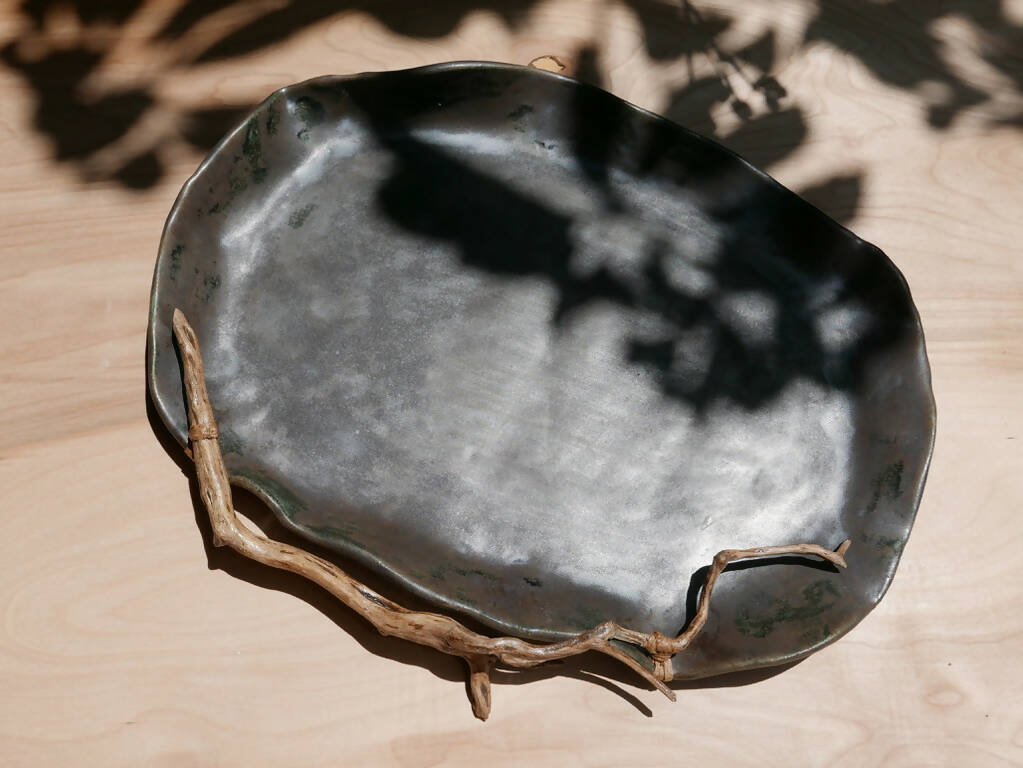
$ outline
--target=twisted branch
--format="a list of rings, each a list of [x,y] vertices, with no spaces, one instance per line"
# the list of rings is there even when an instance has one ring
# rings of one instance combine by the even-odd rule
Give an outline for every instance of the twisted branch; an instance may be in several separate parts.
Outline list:
[[[183,363],[192,458],[196,467],[200,494],[210,517],[215,546],[227,546],[246,557],[272,567],[295,573],[314,581],[372,624],[382,635],[397,637],[463,658],[469,666],[469,694],[474,714],[483,721],[490,715],[490,669],[496,664],[522,669],[594,650],[624,663],[673,702],[676,694],[665,684],[674,677],[670,659],[676,653],[685,650],[702,629],[708,617],[711,594],[722,569],[735,560],[790,554],[816,555],[840,567],[845,567],[844,554],[849,545],[848,539],[835,552],[814,544],[797,544],[742,550],[725,550],[716,555],[707,576],[695,618],[681,635],[673,638],[657,632],[648,634],[626,629],[609,620],[560,643],[538,644],[511,637],[490,637],[473,632],[454,619],[436,613],[407,610],[354,579],[338,566],[304,550],[266,538],[240,523],[233,506],[230,485],[218,442],[218,430],[206,387],[203,363],[196,335],[181,310],[174,309],[173,328]],[[628,642],[644,649],[653,661],[653,672],[614,644],[613,640]]]

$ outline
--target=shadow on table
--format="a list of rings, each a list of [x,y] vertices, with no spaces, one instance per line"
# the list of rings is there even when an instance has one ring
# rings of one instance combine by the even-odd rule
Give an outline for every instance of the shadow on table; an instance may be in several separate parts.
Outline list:
[[[54,162],[76,168],[84,181],[112,181],[137,191],[155,186],[165,174],[164,156],[167,145],[185,143],[205,153],[253,107],[252,103],[216,104],[179,102],[162,94],[165,80],[269,50],[315,24],[353,12],[365,13],[391,32],[414,40],[437,40],[453,33],[471,13],[492,12],[511,32],[524,28],[540,0],[441,0],[423,5],[395,0],[307,0],[268,4],[251,0],[188,0],[178,7],[145,0],[23,0],[15,8],[21,23],[16,36],[0,43],[0,61],[30,87],[35,101],[34,130],[51,141]],[[1000,0],[948,0],[930,3],[898,0],[884,4],[817,0],[798,33],[802,48],[826,43],[862,63],[877,79],[918,99],[930,125],[938,131],[951,126],[965,110],[981,107],[990,124],[1023,125],[1023,106],[1006,107],[997,100],[1023,92],[1023,26],[1007,16]],[[741,20],[741,10],[706,9],[688,0],[620,0],[639,23],[646,55],[657,63],[670,63],[689,74],[686,84],[667,96],[664,114],[695,130],[713,135],[760,167],[769,168],[805,141],[808,134],[800,93],[790,93],[777,77],[779,49],[775,29],[768,25],[752,43],[737,47],[725,42]],[[576,51],[550,51],[570,62],[568,72],[606,86],[600,74],[603,42],[612,2],[587,5],[593,17],[593,38]],[[861,179],[855,174],[836,177],[802,193],[836,218],[847,220],[854,211]],[[973,57],[996,74],[997,87],[967,81],[953,60]],[[710,113],[723,105],[743,122],[737,130],[718,130]],[[713,74],[695,76],[694,63],[709,63]],[[983,42],[975,52],[971,44],[975,37]],[[130,57],[131,70],[120,63]]]

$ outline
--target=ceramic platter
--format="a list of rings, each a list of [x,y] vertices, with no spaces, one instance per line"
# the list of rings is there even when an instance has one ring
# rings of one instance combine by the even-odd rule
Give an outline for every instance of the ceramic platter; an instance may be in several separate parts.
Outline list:
[[[167,428],[183,443],[187,432],[179,361],[169,328],[173,308],[181,307],[198,333],[231,480],[259,495],[294,532],[376,569],[445,610],[469,615],[502,632],[535,639],[561,639],[610,618],[636,630],[676,634],[692,613],[703,570],[717,550],[808,541],[833,547],[850,537],[847,572],[797,557],[731,567],[719,582],[707,628],[674,662],[677,678],[698,677],[798,659],[847,632],[880,600],[891,581],[919,502],[933,441],[935,415],[921,326],[904,279],[886,256],[720,145],[585,84],[537,70],[490,63],[452,63],[405,71],[321,78],[276,91],[219,144],[181,191],[167,222],[156,267],[149,326],[148,377],[151,396]]]

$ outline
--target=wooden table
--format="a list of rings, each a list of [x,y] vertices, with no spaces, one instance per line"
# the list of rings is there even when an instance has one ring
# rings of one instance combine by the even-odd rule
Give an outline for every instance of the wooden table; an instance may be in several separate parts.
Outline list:
[[[1023,225],[1023,3],[963,3],[955,15],[938,3],[842,4],[710,2],[680,8],[643,1],[362,3],[368,10],[337,11],[338,3],[33,2],[37,17],[11,3],[0,10],[0,169],[0,524],[0,765],[606,765],[1023,766]],[[492,720],[481,725],[469,713],[460,661],[382,638],[306,584],[208,549],[208,531],[190,496],[188,463],[147,415],[143,358],[149,286],[162,223],[177,192],[211,143],[252,104],[279,86],[319,74],[399,68],[452,59],[491,59],[523,64],[544,55],[640,105],[714,133],[886,251],[907,276],[926,330],[940,429],[923,505],[893,586],[881,606],[840,642],[779,675],[682,688],[676,705],[601,664],[581,663],[496,682]],[[280,531],[250,498],[239,505],[273,534]]]

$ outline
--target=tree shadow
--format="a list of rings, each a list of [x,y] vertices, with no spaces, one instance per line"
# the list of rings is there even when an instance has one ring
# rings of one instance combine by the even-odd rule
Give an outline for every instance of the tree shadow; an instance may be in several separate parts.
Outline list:
[[[849,0],[817,2],[817,11],[804,31],[804,45],[826,42],[861,62],[876,77],[887,84],[917,95],[932,128],[947,129],[967,110],[990,104],[1006,90],[1018,95],[1023,91],[1023,27],[1006,14],[1007,5],[999,0],[942,0],[937,2],[919,3],[909,0],[865,4]],[[1003,83],[993,87],[970,80],[957,65],[952,54],[981,60],[1002,79]],[[988,114],[988,124],[1013,123],[1023,112],[1012,115]],[[960,29],[942,30],[941,23],[959,25]]]
[[[453,32],[470,13],[491,12],[513,31],[524,23],[540,0],[449,0],[417,5],[394,0],[315,0],[268,5],[248,0],[190,0],[156,25],[140,23],[148,10],[146,0],[23,0],[18,7],[23,26],[19,35],[0,46],[0,61],[23,78],[35,96],[34,128],[52,142],[54,161],[77,169],[84,181],[114,181],[129,189],[148,190],[164,177],[164,145],[184,142],[205,153],[252,105],[175,105],[160,98],[161,79],[267,50],[315,24],[351,12],[367,13],[393,33],[420,40],[439,39]],[[801,33],[804,48],[825,42],[863,63],[875,77],[920,99],[932,128],[947,129],[966,110],[997,101],[1007,88],[1017,97],[1023,90],[1023,26],[1008,17],[1000,0],[951,0],[923,4],[909,0],[864,5],[853,0],[820,0]],[[805,117],[776,76],[777,41],[773,28],[736,50],[721,42],[736,25],[738,12],[701,10],[691,1],[621,0],[639,21],[647,55],[656,62],[673,63],[690,73],[689,83],[668,97],[665,115],[699,131],[713,135],[760,167],[770,167],[799,146],[807,136]],[[93,81],[98,70],[117,70],[117,57],[125,42],[138,46],[140,36],[157,63],[145,74],[106,86]],[[956,68],[941,22],[967,24],[970,32],[953,38],[954,53],[976,57],[1003,79],[998,87],[971,82]],[[855,179],[843,185],[819,184],[815,203],[848,217],[858,185]],[[600,43],[590,42],[579,52],[574,75],[601,85]],[[724,103],[745,123],[736,131],[717,131],[709,110]],[[989,117],[990,124],[1023,125],[1023,107],[1015,111],[995,110]],[[713,75],[695,75],[695,60],[711,63]],[[609,2],[594,6],[596,28],[605,17]],[[981,48],[972,53],[972,38],[980,38]],[[763,100],[766,112],[749,99]]]
[[[548,279],[559,295],[551,323],[555,329],[569,323],[575,313],[596,302],[612,304],[633,315],[657,317],[659,332],[630,337],[626,354],[627,361],[654,372],[665,394],[702,410],[723,398],[751,410],[777,395],[790,381],[799,378],[846,391],[857,387],[869,356],[898,340],[912,312],[896,279],[877,279],[878,260],[870,253],[857,255],[846,235],[796,197],[756,179],[735,155],[680,134],[673,125],[642,119],[632,107],[591,86],[572,88],[565,110],[571,119],[568,154],[609,215],[628,214],[632,227],[619,243],[612,232],[603,236],[603,254],[579,267],[576,230],[583,216],[567,214],[414,136],[409,123],[467,85],[468,74],[438,74],[428,82],[387,80],[387,99],[378,98],[375,83],[353,82],[344,85],[344,96],[367,122],[377,142],[393,158],[393,169],[377,192],[379,210],[405,230],[430,240],[453,243],[466,267],[513,279],[532,276]],[[610,176],[623,165],[638,177],[659,173],[670,178],[710,214],[721,239],[711,264],[672,250],[669,233],[644,232],[634,210],[629,212]],[[760,146],[763,159],[775,162],[794,150],[805,138],[805,126],[797,111],[780,109],[748,122],[728,136],[734,146]],[[874,316],[868,328],[852,333],[840,349],[829,348],[821,337],[820,315],[869,289]],[[839,175],[807,190],[807,198],[847,219],[855,214],[861,182],[858,175]],[[846,271],[839,285],[820,256],[828,248]],[[614,251],[636,250],[637,234],[645,241],[626,268],[614,266]],[[585,48],[580,58],[591,81],[600,79],[594,51]],[[770,332],[758,339],[737,315],[753,316],[759,312],[772,317],[751,323]],[[714,287],[693,292],[685,284],[706,281]],[[749,138],[761,134],[772,137],[769,146]],[[549,182],[533,175],[534,192]],[[686,99],[683,92],[673,106],[682,110]],[[697,120],[710,118],[690,110]],[[661,172],[669,159],[672,170]]]

